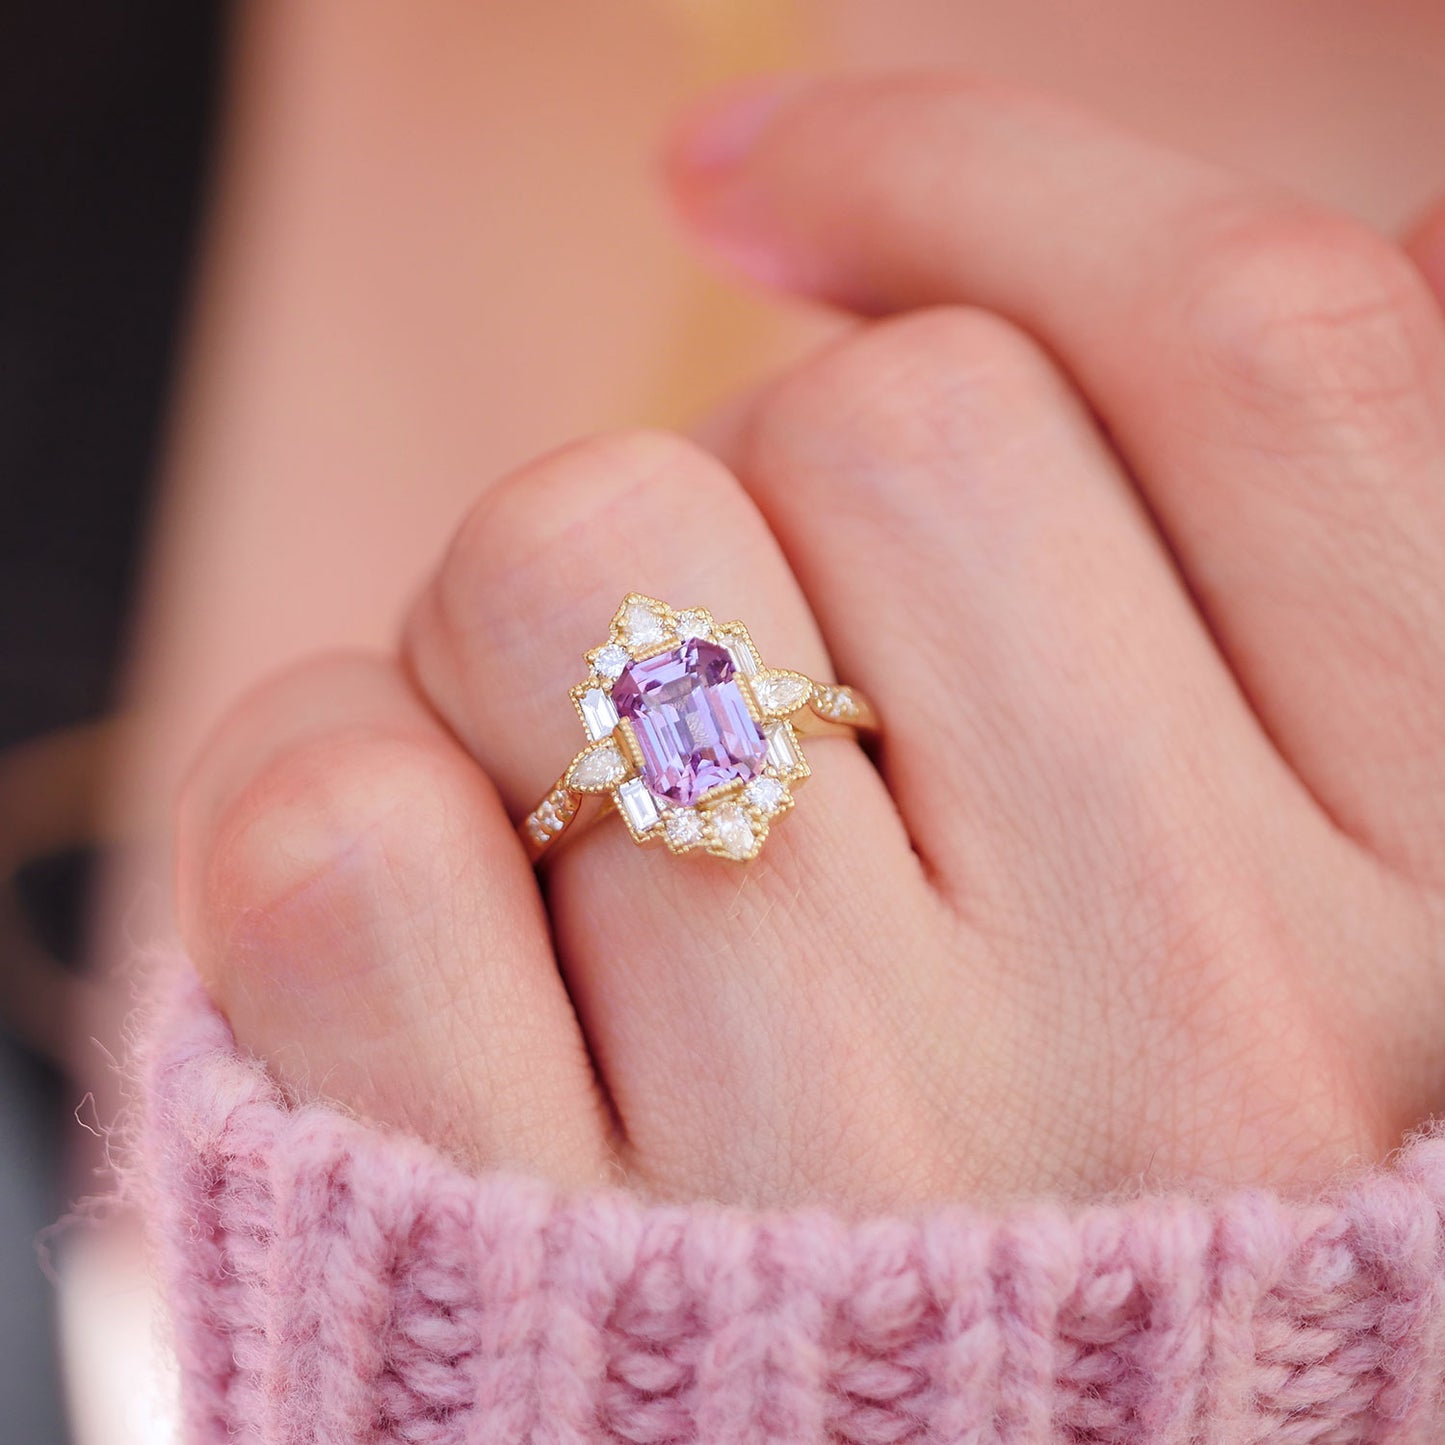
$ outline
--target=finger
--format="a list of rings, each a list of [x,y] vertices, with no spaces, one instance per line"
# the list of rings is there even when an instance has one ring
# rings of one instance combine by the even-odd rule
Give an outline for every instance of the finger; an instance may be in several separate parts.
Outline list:
[[[750,415],[736,419],[728,457],[778,535],[845,672],[866,664],[880,696],[909,699],[893,719],[880,753],[884,773],[922,851],[973,918],[993,903],[1009,917],[1094,918],[1093,900],[1142,853],[1133,827],[1165,829],[1164,818],[1216,819],[1237,844],[1312,805],[1267,741],[1195,612],[1153,527],[1085,407],[1044,352],[1022,332],[985,312],[936,307],[868,327],[804,364],[751,403]],[[869,585],[857,584],[863,557]]]
[[[730,1195],[828,1189],[831,1181],[809,1177],[810,1146],[784,1147],[791,1141],[836,1137],[836,1110],[862,1086],[888,1097],[902,1086],[880,1020],[930,985],[926,970],[909,970],[927,922],[939,912],[880,779],[854,742],[820,738],[807,749],[814,774],[746,871],[722,859],[637,849],[616,817],[565,841],[546,868],[558,952],[593,1051],[627,1133],[629,1165],[662,1189],[685,1178],[692,1189]],[[828,678],[832,669],[809,609],[766,526],[732,477],[687,443],[660,435],[636,434],[588,441],[545,459],[490,490],[463,528],[407,629],[407,655],[436,707],[498,782],[514,818],[533,806],[584,739],[567,692],[585,673],[583,653],[600,642],[619,600],[632,590],[748,623],[765,662]],[[884,1140],[863,1167],[862,1183],[903,1167]]]
[[[864,326],[752,400],[750,416],[736,418],[728,457],[782,542],[841,668],[869,656],[880,696],[901,699],[878,757],[887,782],[966,929],[948,952],[959,995],[947,1014],[960,1055],[992,1050],[996,1066],[1021,1047],[1045,1095],[1069,1100],[1112,1027],[1128,1039],[1099,1134],[1085,1151],[1122,1177],[1138,1166],[1173,1168],[1155,1148],[1159,1078],[1179,1079],[1192,1107],[1219,1118],[1248,1099],[1248,1124],[1228,1143],[1231,1159],[1189,1162],[1183,1173],[1272,1175],[1280,1124],[1355,1144],[1333,1073],[1316,1089],[1274,1068],[1246,1080],[1239,1065],[1267,998],[1285,1015],[1298,986],[1289,934],[1301,878],[1357,876],[1359,856],[1320,823],[1315,805],[1263,735],[1195,612],[1145,512],[1082,402],[1036,342],[987,312],[940,307]],[[1438,1054],[1439,1010],[1420,994],[1415,950],[1358,967],[1359,948],[1343,939],[1309,951],[1310,991],[1353,1022],[1350,1045],[1407,1101],[1418,1100],[1419,1060]],[[1016,1005],[1019,1028],[971,1031],[981,981],[995,973]],[[1280,1022],[1271,1007],[1267,1057],[1319,1047],[1304,1016]],[[1326,1042],[1343,1076],[1345,1050]],[[980,1110],[1006,1120],[1006,1104]]]
[[[1441,306],[1445,308],[1445,202],[1440,202],[1428,210],[1413,229],[1406,243],[1407,252],[1418,268]]]
[[[605,1177],[606,1117],[578,1026],[552,957],[541,901],[516,837],[488,780],[432,716],[389,660],[358,655],[319,659],[281,675],[253,694],[206,749],[186,784],[179,815],[178,896],[183,933],[197,965],[244,1046],[260,1054],[298,1094],[324,1094],[384,1123],[405,1128],[474,1163],[532,1168],[568,1184]]]
[[[754,100],[750,124],[711,144],[706,124],[680,146],[672,173],[684,208],[704,234],[755,272],[874,313],[950,299],[979,304],[1018,322],[1061,358],[1101,414],[1166,533],[1195,595],[1265,725],[1327,811],[1349,832],[1403,867],[1438,871],[1445,828],[1445,735],[1436,722],[1445,710],[1445,332],[1438,309],[1399,250],[1366,229],[1130,137],[1061,106],[997,88],[941,79],[841,80],[788,95],[770,112]]]

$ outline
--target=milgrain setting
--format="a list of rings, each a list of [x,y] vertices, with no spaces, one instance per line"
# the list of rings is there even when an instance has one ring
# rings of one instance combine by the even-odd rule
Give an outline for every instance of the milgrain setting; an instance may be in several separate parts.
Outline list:
[[[533,857],[538,859],[582,817],[590,800],[618,813],[638,844],[660,843],[675,854],[700,852],[740,862],[757,857],[773,824],[794,806],[794,791],[810,774],[799,736],[837,733],[851,736],[877,727],[873,707],[854,688],[816,682],[800,672],[766,667],[742,622],[717,623],[703,607],[676,609],[655,598],[634,592],[626,597],[612,619],[607,640],[585,655],[590,675],[570,692],[587,740],[545,798],[523,820],[519,829]]]

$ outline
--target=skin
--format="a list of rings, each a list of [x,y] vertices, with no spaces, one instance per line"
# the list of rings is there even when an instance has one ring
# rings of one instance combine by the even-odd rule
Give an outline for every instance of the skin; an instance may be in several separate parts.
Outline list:
[[[238,1034],[291,1085],[420,1133],[471,1164],[521,1166],[575,1186],[619,1179],[656,1196],[896,1210],[943,1198],[1261,1183],[1301,1192],[1387,1152],[1442,1103],[1445,962],[1445,212],[1404,244],[1266,183],[1171,151],[1040,95],[948,77],[856,78],[738,96],[681,129],[668,168],[677,206],[710,252],[767,284],[826,300],[858,318],[839,338],[734,405],[695,442],[653,431],[597,436],[527,464],[483,492],[408,614],[398,651],[320,656],[254,689],[201,754],[180,803],[177,892],[184,939]],[[886,732],[874,757],[848,741],[819,741],[799,804],[749,868],[635,849],[615,824],[577,838],[536,881],[512,829],[579,742],[565,694],[623,592],[636,589],[748,621],[768,661],[858,683],[878,701]]]

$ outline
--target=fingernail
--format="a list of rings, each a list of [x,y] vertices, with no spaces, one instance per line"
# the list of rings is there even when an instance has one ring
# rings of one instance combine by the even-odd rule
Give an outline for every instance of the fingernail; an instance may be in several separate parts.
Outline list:
[[[718,176],[737,167],[746,159],[783,105],[797,90],[799,83],[795,78],[774,78],[753,82],[707,102],[680,124],[671,147],[671,158],[679,169],[697,178]]]

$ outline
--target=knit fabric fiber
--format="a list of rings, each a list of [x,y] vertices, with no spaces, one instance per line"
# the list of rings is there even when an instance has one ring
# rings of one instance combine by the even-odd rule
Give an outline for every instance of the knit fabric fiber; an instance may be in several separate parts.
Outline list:
[[[843,1222],[823,1212],[750,1213],[713,1206],[651,1206],[619,1190],[567,1195],[522,1176],[469,1176],[414,1139],[370,1127],[326,1106],[291,1107],[258,1064],[238,1052],[224,1022],[188,976],[155,1019],[145,1064],[144,1176],[175,1329],[189,1443],[364,1445],[368,1441],[756,1445],[1035,1442],[1224,1444],[1443,1440],[1445,1142],[1427,1137],[1323,1201],[1294,1203],[1257,1191],[1206,1201],[1159,1195],[1071,1211],[1045,1202],[990,1215],[949,1206],[919,1217]]]

